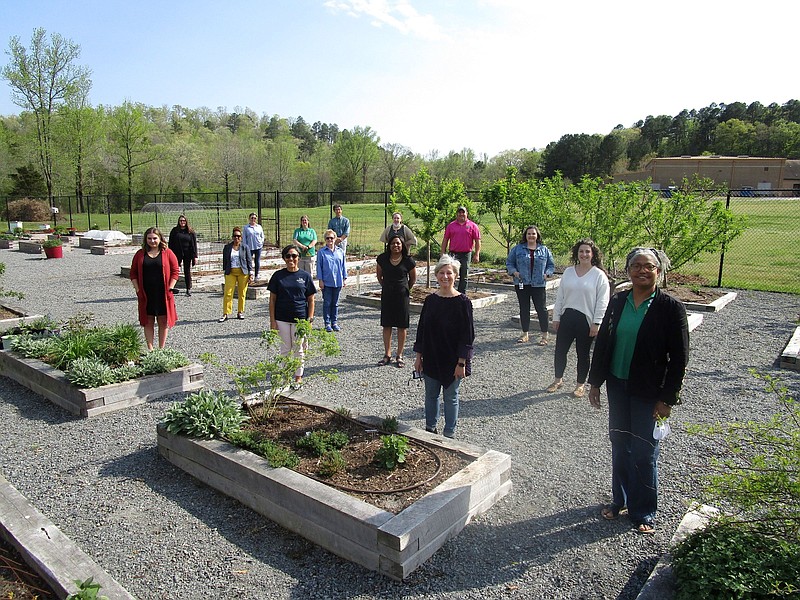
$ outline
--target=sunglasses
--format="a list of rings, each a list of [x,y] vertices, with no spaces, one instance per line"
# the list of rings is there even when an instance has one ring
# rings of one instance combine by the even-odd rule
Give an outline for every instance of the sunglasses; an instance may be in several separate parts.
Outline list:
[[[284,257],[284,258],[288,260],[292,260],[300,258],[298,254],[289,254]]]
[[[236,234],[231,237],[235,238],[241,238],[242,236],[238,234]]]
[[[333,237],[325,237],[325,240],[334,240],[337,238]]]

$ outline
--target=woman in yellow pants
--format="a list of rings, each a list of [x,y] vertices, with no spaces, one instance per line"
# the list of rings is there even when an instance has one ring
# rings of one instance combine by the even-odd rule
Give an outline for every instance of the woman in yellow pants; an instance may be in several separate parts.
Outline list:
[[[232,235],[232,241],[223,247],[223,269],[225,276],[225,281],[223,303],[223,316],[217,321],[222,322],[227,320],[232,311],[233,289],[238,286],[238,306],[237,319],[244,319],[245,303],[247,288],[253,277],[253,263],[252,254],[246,245],[242,244],[242,231],[238,226],[233,228]]]

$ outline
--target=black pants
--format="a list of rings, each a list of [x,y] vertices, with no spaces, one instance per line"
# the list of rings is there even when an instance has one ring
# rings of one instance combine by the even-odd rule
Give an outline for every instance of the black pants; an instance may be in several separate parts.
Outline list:
[[[528,333],[530,325],[530,304],[532,299],[537,315],[541,332],[543,333],[548,331],[549,321],[546,303],[546,287],[535,287],[526,284],[523,289],[519,289],[519,285],[515,287],[520,308],[520,322],[523,333]]]
[[[184,278],[185,280],[185,287],[187,291],[192,289],[192,276],[191,274],[192,261],[193,259],[185,256],[182,260]]]
[[[472,252],[451,252],[450,254],[460,262],[459,278],[457,288],[458,292],[465,293],[467,289],[468,275],[468,271],[471,260]]]
[[[589,325],[585,315],[579,311],[567,308],[561,316],[556,339],[554,362],[556,379],[562,378],[567,364],[567,355],[573,340],[575,341],[577,358],[577,382],[583,384],[586,380],[590,366],[590,349],[593,339],[589,335]]]

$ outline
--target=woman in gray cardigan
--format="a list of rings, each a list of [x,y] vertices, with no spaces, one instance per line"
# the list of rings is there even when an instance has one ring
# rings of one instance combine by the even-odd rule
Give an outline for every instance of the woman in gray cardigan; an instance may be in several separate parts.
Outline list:
[[[242,231],[238,226],[233,228],[232,241],[223,247],[223,269],[225,276],[225,281],[223,301],[223,316],[217,321],[225,322],[232,311],[233,289],[238,286],[238,306],[237,319],[244,319],[245,302],[248,285],[253,278],[253,259],[248,247],[242,243]]]

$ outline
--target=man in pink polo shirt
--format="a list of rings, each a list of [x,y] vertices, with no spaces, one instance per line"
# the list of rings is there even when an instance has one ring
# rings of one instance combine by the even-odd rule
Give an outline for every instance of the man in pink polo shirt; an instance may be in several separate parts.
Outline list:
[[[465,206],[459,206],[457,210],[457,218],[446,227],[442,244],[442,254],[450,253],[462,263],[459,274],[458,291],[462,293],[466,293],[468,270],[470,261],[477,263],[480,259],[480,252],[481,246],[479,226],[467,218],[467,210]]]

